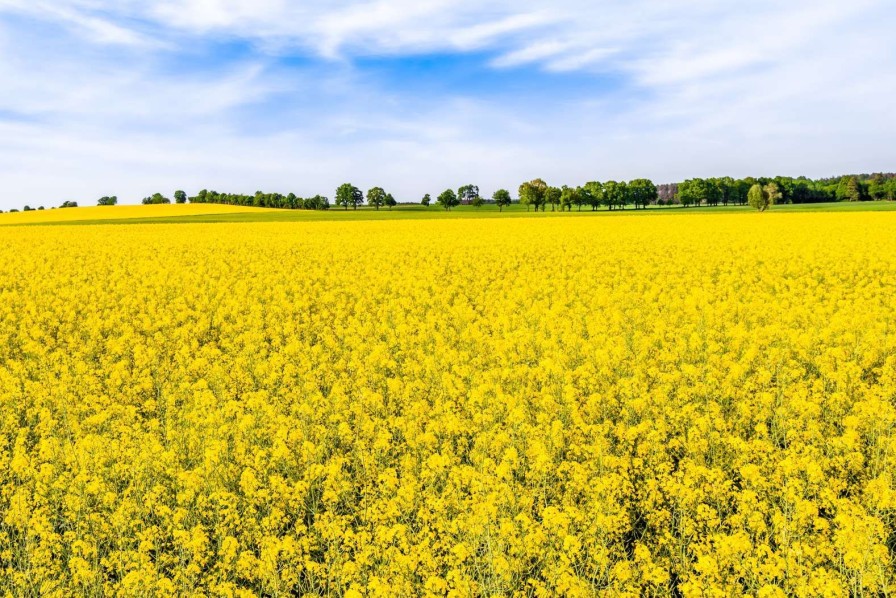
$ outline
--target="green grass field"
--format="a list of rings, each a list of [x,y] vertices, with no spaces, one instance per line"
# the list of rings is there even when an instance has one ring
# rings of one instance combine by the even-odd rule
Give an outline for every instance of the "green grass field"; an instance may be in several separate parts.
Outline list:
[[[677,206],[652,206],[646,209],[635,210],[632,206],[624,210],[614,210],[600,209],[595,211],[585,208],[568,212],[551,211],[537,212],[529,211],[517,203],[499,211],[496,206],[487,204],[480,207],[460,206],[448,211],[435,206],[425,207],[413,204],[401,204],[390,210],[385,208],[378,210],[364,206],[356,210],[332,209],[324,211],[273,209],[253,212],[134,218],[72,220],[56,222],[12,223],[5,226],[59,226],[105,224],[274,222],[294,222],[352,220],[396,220],[449,218],[580,217],[675,214],[680,215],[718,213],[746,213],[755,211],[748,206],[685,207]],[[777,213],[884,211],[896,211],[896,202],[889,201],[848,203],[786,204],[773,206],[770,211]]]

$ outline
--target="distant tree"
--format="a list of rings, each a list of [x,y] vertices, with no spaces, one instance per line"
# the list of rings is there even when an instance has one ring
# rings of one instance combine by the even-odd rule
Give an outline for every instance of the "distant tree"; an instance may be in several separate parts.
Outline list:
[[[732,200],[739,205],[747,205],[748,201],[748,193],[752,185],[749,181],[743,179],[739,179],[734,182],[732,194]]]
[[[174,199],[177,204],[183,204],[187,202],[187,197],[186,193],[182,190],[178,190],[174,192]]]
[[[473,204],[478,197],[480,196],[479,187],[475,185],[470,184],[459,187],[457,194],[457,198],[460,203],[467,205]]]
[[[868,195],[870,199],[877,201],[886,199],[886,182],[881,174],[878,173],[871,176],[868,186]]]
[[[356,187],[350,183],[346,183],[337,188],[336,193],[336,198],[335,202],[337,206],[341,206],[346,209],[350,206],[357,210],[357,206],[363,202],[363,193]]]
[[[78,206],[77,202],[73,201],[64,201],[60,206],[60,208],[74,208],[78,207]]]
[[[40,206],[36,209],[40,211],[45,209],[44,206]]]
[[[104,196],[98,200],[97,205],[102,206],[112,206],[117,205],[117,196]]]
[[[552,207],[552,213],[556,208],[560,203],[562,194],[562,190],[559,188],[551,186],[548,186],[545,192],[545,205],[549,203]]]
[[[560,203],[560,207],[561,211],[565,210],[570,211],[573,205],[581,206],[582,201],[581,196],[581,188],[571,187],[565,185],[561,188]]]
[[[445,189],[437,198],[437,203],[442,206],[445,210],[449,210],[453,207],[459,204],[459,200],[455,192],[451,189]]]
[[[385,204],[391,211],[391,208],[397,205],[397,202],[391,193],[387,193],[385,199]]]
[[[885,193],[884,198],[891,201],[896,200],[896,178],[889,178],[885,184]]]
[[[859,180],[854,176],[847,178],[845,185],[844,199],[848,201],[863,201],[865,197],[863,186]]]
[[[748,204],[761,212],[765,211],[781,197],[781,193],[776,183],[772,182],[764,186],[756,182],[750,189],[748,193]]]
[[[768,199],[761,185],[757,183],[750,188],[748,195],[748,204],[755,209],[761,211],[765,211],[768,207]]]
[[[512,200],[509,192],[505,189],[499,189],[495,191],[492,197],[495,203],[499,208],[499,212],[503,212],[503,207],[510,205]]]
[[[623,209],[627,199],[627,185],[623,182],[610,181],[604,182],[603,187],[604,204],[605,203],[611,211],[616,207],[619,207]]]
[[[711,206],[713,202],[717,203],[720,198],[720,192],[712,182],[708,180],[699,178],[689,179],[679,184],[677,197],[680,203],[686,207],[693,205],[699,206],[704,203]]]
[[[768,207],[775,205],[781,202],[783,198],[783,194],[777,183],[773,182],[770,182],[764,186],[763,189],[768,200]]]
[[[152,196],[146,197],[142,200],[143,205],[158,204],[170,204],[171,200],[165,197],[159,193],[154,193]]]
[[[527,211],[532,207],[537,211],[544,206],[548,185],[542,179],[538,178],[520,185],[519,190],[520,203],[527,206]]]
[[[645,179],[635,179],[627,185],[628,194],[634,204],[636,209],[640,207],[644,207],[658,200],[658,193],[657,188],[652,181]]]
[[[429,207],[431,203],[431,197],[429,193],[426,193],[423,197],[421,201],[421,204],[426,207]]]
[[[590,205],[593,211],[605,203],[604,196],[604,187],[602,183],[597,181],[589,181],[583,187],[583,199],[585,204]]]
[[[367,203],[372,206],[378,211],[381,206],[385,205],[386,195],[385,191],[380,187],[373,187],[367,191]]]
[[[329,200],[326,196],[317,195],[301,200],[303,209],[316,210],[326,210],[330,208]]]
[[[31,207],[29,205],[25,205],[23,208],[23,210],[24,212],[33,211]]]

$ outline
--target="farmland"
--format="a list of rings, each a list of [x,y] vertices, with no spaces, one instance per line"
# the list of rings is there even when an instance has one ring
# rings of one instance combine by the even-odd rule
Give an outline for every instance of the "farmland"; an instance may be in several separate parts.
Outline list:
[[[896,593],[896,213],[650,209],[607,216],[511,213],[406,209],[426,217],[389,218],[374,211],[308,213],[192,205],[52,210],[61,225],[27,214],[0,214],[0,316],[0,595],[138,595],[507,595],[859,596]],[[129,224],[104,223],[110,213]]]

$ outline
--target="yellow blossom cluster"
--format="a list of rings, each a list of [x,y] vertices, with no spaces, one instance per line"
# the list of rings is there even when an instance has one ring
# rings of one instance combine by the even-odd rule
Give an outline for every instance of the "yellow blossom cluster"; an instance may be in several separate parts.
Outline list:
[[[227,224],[107,225],[3,228],[0,249],[0,595],[19,596],[595,596],[884,596],[896,591],[896,213],[855,213]]]

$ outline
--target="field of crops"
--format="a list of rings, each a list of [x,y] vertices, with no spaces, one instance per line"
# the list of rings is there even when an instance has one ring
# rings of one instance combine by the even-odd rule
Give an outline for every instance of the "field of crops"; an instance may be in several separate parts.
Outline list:
[[[0,596],[489,595],[884,596],[896,591],[896,213],[768,214],[642,217],[4,227],[0,247]]]

